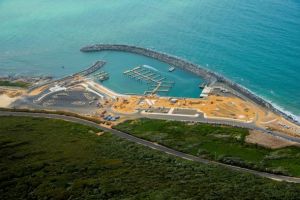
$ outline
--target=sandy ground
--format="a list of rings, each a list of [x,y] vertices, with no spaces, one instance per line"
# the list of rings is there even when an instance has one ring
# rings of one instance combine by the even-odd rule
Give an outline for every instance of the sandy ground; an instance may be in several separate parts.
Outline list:
[[[99,132],[95,134],[98,136],[100,136],[104,134],[104,132]]]
[[[256,144],[266,147],[274,149],[281,148],[289,146],[296,145],[295,143],[278,138],[258,131],[250,131],[250,134],[247,136],[245,141],[249,143]]]
[[[9,106],[9,105],[21,97],[9,97],[8,95],[4,94],[0,94],[0,107],[4,107],[4,108]]]
[[[300,137],[300,128],[299,126],[295,124],[290,122],[284,118],[273,113],[264,109],[260,109],[258,110],[257,111],[257,116],[256,125],[262,127],[267,128],[271,130],[275,130],[286,133],[287,134],[296,137]]]
[[[272,130],[276,130],[293,136],[300,137],[300,127],[288,121],[282,117],[275,114],[259,106],[252,103],[236,97],[232,97],[216,96],[212,95],[204,99],[193,99],[189,98],[181,99],[177,99],[177,103],[172,103],[169,98],[161,97],[154,97],[156,96],[149,97],[133,96],[125,98],[121,97],[115,102],[113,106],[113,110],[120,113],[125,113],[129,114],[133,112],[138,109],[147,109],[151,106],[152,107],[178,108],[195,109],[199,112],[202,112],[206,118],[225,119],[229,119],[248,123],[253,122],[259,127],[268,128]],[[151,104],[150,106],[149,101]]]
[[[204,113],[206,117],[211,118],[225,118],[234,119],[239,121],[250,122],[255,119],[255,111],[252,105],[238,98],[234,97],[228,97],[210,96],[206,99],[192,99],[188,98],[184,99],[178,99],[176,103],[172,103],[169,98],[159,97],[145,97],[145,98],[138,96],[134,96],[125,99],[121,98],[114,104],[114,109],[119,112],[125,113],[126,112],[130,113],[137,109],[146,109],[150,106],[154,107],[179,108],[194,109]],[[148,101],[149,102],[153,105],[149,105]]]
[[[4,94],[11,98],[17,97],[22,95],[26,93],[26,90],[24,89],[14,88],[4,87],[0,87],[0,95]]]
[[[32,96],[38,95],[50,86],[46,85],[35,89],[28,94]]]
[[[272,130],[277,130],[281,132],[283,132],[289,135],[296,137],[300,137],[300,127],[290,122],[282,117],[278,117],[277,116],[276,121],[271,121],[270,123],[264,124],[264,126]]]
[[[255,108],[252,104],[241,99],[236,97],[229,97],[210,95],[207,99],[193,98],[182,98],[178,99],[176,103],[172,103],[168,98],[153,96],[144,97],[140,96],[135,96],[121,95],[112,91],[101,85],[89,80],[85,83],[92,86],[98,91],[116,99],[115,103],[114,103],[112,108],[115,112],[124,113],[128,114],[133,113],[138,109],[147,109],[150,107],[180,108],[195,109],[199,111],[204,113],[207,118],[224,118],[231,119],[244,122],[251,122],[255,120],[257,112]]]
[[[12,103],[18,99],[23,95],[27,92],[26,91],[25,89],[9,88],[4,88],[0,87],[0,107],[7,107]]]
[[[145,103],[141,97],[137,96],[133,96],[126,98],[122,98],[118,97],[114,103],[112,108],[115,112],[127,114],[133,113],[139,108],[143,109],[147,109],[149,106]]]
[[[120,96],[124,96],[126,95],[122,95],[115,92],[97,83],[93,81],[86,81],[86,84],[93,87],[94,88],[100,91],[100,92],[105,94],[109,96],[110,97],[115,98]]]

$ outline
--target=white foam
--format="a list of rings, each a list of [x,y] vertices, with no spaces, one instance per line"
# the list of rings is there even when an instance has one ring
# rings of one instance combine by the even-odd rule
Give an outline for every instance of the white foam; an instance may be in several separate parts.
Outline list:
[[[276,109],[280,111],[288,116],[289,116],[294,120],[300,123],[300,116],[298,116],[287,110],[280,106],[268,99],[259,95],[251,90],[239,84],[238,84],[239,86],[244,88],[245,89],[249,91],[256,96],[257,96],[261,98],[265,101],[269,103]]]
[[[274,106],[275,108],[289,116],[291,116],[295,121],[300,122],[300,116],[298,116],[287,110],[280,106],[276,104],[271,101],[266,100],[268,101],[266,102],[268,102]]]
[[[144,68],[147,68],[155,71],[159,71],[157,69],[151,66],[147,65],[143,65]]]

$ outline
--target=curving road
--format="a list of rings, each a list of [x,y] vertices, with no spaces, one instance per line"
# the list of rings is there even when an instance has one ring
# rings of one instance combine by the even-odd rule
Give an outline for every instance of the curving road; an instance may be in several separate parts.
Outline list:
[[[259,127],[252,123],[247,123],[230,120],[226,120],[209,118],[205,118],[202,116],[200,116],[196,118],[183,117],[179,116],[161,115],[157,114],[153,115],[140,115],[142,114],[136,116],[141,117],[145,117],[155,119],[171,120],[184,121],[192,121],[197,122],[210,124],[227,125],[237,127],[246,128],[248,129],[260,131],[266,134],[271,135],[278,138],[292,142],[299,143],[300,145],[300,139],[299,137],[295,137],[272,130],[267,130],[263,128]]]
[[[109,132],[120,137],[128,140],[165,153],[188,160],[206,164],[213,164],[231,169],[237,171],[250,173],[258,176],[267,178],[279,181],[283,181],[296,183],[300,183],[300,178],[271,174],[272,173],[261,172],[249,169],[239,167],[208,160],[204,159],[188,154],[157,144],[131,135],[114,129],[110,129],[102,126],[96,123],[86,120],[74,117],[62,115],[54,114],[38,113],[18,112],[0,111],[0,116],[18,116],[39,117],[44,118],[59,119],[63,120],[77,123],[100,129],[104,131]]]

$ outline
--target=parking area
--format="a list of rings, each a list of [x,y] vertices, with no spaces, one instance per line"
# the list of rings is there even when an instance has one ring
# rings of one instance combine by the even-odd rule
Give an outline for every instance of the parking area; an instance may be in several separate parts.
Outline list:
[[[196,115],[198,113],[197,110],[189,109],[181,109],[177,108],[173,110],[172,114],[187,115]]]
[[[150,108],[146,110],[145,111],[145,112],[152,113],[165,113],[165,114],[169,112],[170,110],[170,108],[159,107],[157,108],[155,107],[156,108],[151,107],[153,108]]]
[[[91,107],[95,108],[95,107],[99,106],[99,97],[96,95],[90,92],[88,92],[84,90],[76,89],[77,90],[73,90],[59,91],[46,96],[38,103],[41,105],[47,107],[63,107],[67,108],[74,107],[87,107],[85,108]]]

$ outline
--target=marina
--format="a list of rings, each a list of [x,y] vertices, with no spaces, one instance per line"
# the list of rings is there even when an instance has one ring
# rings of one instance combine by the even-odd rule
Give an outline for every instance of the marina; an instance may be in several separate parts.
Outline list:
[[[149,87],[155,84],[153,82],[149,84],[140,77],[133,77],[137,74],[132,74],[132,78],[124,74],[124,72],[135,67],[139,66],[141,67],[140,72],[150,77],[155,80],[168,83],[169,82],[174,82],[171,89],[168,92],[164,91],[159,92],[158,95],[165,96],[184,97],[188,97],[197,98],[201,93],[202,89],[197,86],[204,81],[202,78],[195,75],[179,68],[170,73],[168,69],[170,65],[152,58],[147,57],[140,55],[129,53],[123,52],[119,52],[106,51],[92,54],[91,56],[98,55],[97,59],[106,61],[106,63],[100,70],[108,73],[110,78],[102,82],[97,79],[92,79],[102,84],[106,87],[119,93],[126,94],[133,94],[144,95],[146,91],[153,91]],[[170,85],[168,84],[164,84],[161,86]],[[165,90],[165,87],[160,89]]]
[[[148,89],[143,93],[146,95],[162,94],[167,94],[171,89],[175,83],[176,82],[171,81],[167,81],[166,78],[161,76],[161,75],[154,71],[150,69],[148,69],[142,66],[138,66],[132,69],[128,70],[122,73],[127,76],[138,81],[144,82],[149,85]]]
[[[39,19],[41,13],[31,5],[25,9],[32,8],[33,17],[29,15],[19,16],[15,15],[10,17],[19,27],[23,27],[23,21],[26,25],[24,29],[16,29],[8,23],[1,23],[2,30],[6,30],[7,34],[3,34],[1,49],[4,54],[1,58],[2,63],[0,67],[2,74],[47,75],[57,78],[72,74],[85,68],[87,64],[99,60],[99,54],[82,54],[76,50],[81,46],[98,41],[102,43],[114,43],[118,41],[124,44],[131,44],[154,49],[158,51],[165,52],[193,61],[193,63],[202,65],[206,68],[220,73],[246,87],[265,99],[295,114],[300,116],[299,99],[299,85],[297,81],[299,74],[299,55],[289,52],[299,52],[296,48],[299,43],[299,24],[297,7],[293,1],[287,3],[279,3],[267,12],[261,12],[265,8],[251,6],[252,11],[248,13],[250,17],[245,18],[239,11],[243,3],[239,2],[237,6],[231,7],[231,4],[224,3],[225,10],[220,11],[232,10],[234,14],[227,17],[235,20],[233,16],[243,16],[236,19],[237,26],[231,26],[230,20],[219,21],[220,16],[209,13],[217,6],[209,6],[207,10],[201,4],[190,8],[195,11],[202,10],[202,12],[182,12],[178,13],[179,20],[167,26],[161,26],[160,23],[152,24],[162,13],[157,9],[153,10],[152,14],[144,16],[144,10],[133,6],[133,3],[127,4],[125,8],[111,6],[112,10],[117,9],[119,14],[123,9],[137,12],[136,20],[149,21],[149,24],[144,24],[144,34],[132,35],[130,31],[111,34],[111,30],[117,26],[111,22],[110,15],[94,12],[99,20],[93,24],[87,23],[91,20],[89,15],[85,15],[78,19],[76,14],[83,8],[78,9],[74,6],[70,15],[71,20],[78,20],[79,30],[74,26],[70,29],[64,24],[70,22],[68,18],[60,18],[55,16],[62,14],[59,9],[52,7],[51,15],[44,16],[46,20],[51,21],[51,26],[45,28],[43,21]],[[261,29],[262,25],[268,23],[265,19],[265,15],[275,20],[279,13],[286,13],[296,21],[283,20],[274,24],[274,31],[283,37],[276,37],[277,41],[267,40],[257,40],[259,36],[268,37],[267,29]],[[114,21],[122,29],[128,28],[125,16]],[[203,21],[199,21],[194,24],[182,23],[181,19],[190,19],[200,17]],[[17,6],[13,6],[9,9],[2,8],[2,16],[9,16],[9,12],[14,9],[18,10]],[[227,37],[222,37],[218,34],[212,35],[209,30],[222,30]],[[254,17],[263,23],[254,24],[255,30],[253,34],[249,34],[254,26],[248,25],[253,23]],[[108,79],[105,83],[115,89],[124,92]],[[276,78],[267,80],[265,72],[272,72]],[[225,42],[229,38],[242,41],[233,46],[232,41]],[[219,2],[206,1],[207,4],[218,5]],[[131,30],[135,29],[138,23],[132,23]],[[185,30],[180,37],[176,33],[180,30]],[[8,35],[19,35],[10,39],[6,40]],[[189,27],[193,27],[199,31],[189,31]],[[72,39],[61,37],[72,34]],[[164,68],[166,72],[171,64],[167,64]],[[154,3],[154,8],[158,8],[160,4]],[[166,10],[171,15],[173,8]],[[281,27],[285,27],[286,32],[281,32]],[[198,97],[201,91],[192,96]],[[247,2],[254,5],[258,2]],[[22,16],[26,21],[19,20]],[[171,75],[180,69],[176,66],[176,70]],[[127,66],[134,66],[139,64],[137,63]],[[103,23],[107,29],[103,30]],[[243,71],[241,67],[249,69]],[[250,37],[244,38],[248,33]],[[292,49],[284,51],[287,47]],[[30,43],[33,48],[28,48]],[[135,91],[124,91],[130,92],[139,93]],[[90,9],[95,10],[98,6]],[[104,31],[103,35],[98,33]],[[175,92],[171,91],[173,97]],[[64,8],[66,3],[62,3]],[[94,30],[89,30],[92,26]],[[62,45],[63,40],[66,44]]]
[[[163,52],[159,52],[148,48],[144,48],[130,45],[116,44],[97,44],[95,45],[86,46],[80,49],[80,51],[85,52],[90,52],[113,51],[119,51],[128,52],[141,55],[159,60],[168,64],[184,70],[193,74],[205,80],[207,83],[212,84],[219,83],[225,86],[230,88],[240,95],[257,104],[267,109],[269,109],[293,123],[300,124],[293,116],[289,114],[284,112],[273,105],[269,102],[237,83],[232,81],[217,73],[209,70],[199,65],[195,64],[183,59],[168,54]]]
[[[282,1],[232,1],[156,1],[72,1],[2,0],[0,6],[0,34],[0,108],[1,188],[0,199],[161,199],[300,199],[300,83],[300,0]]]

